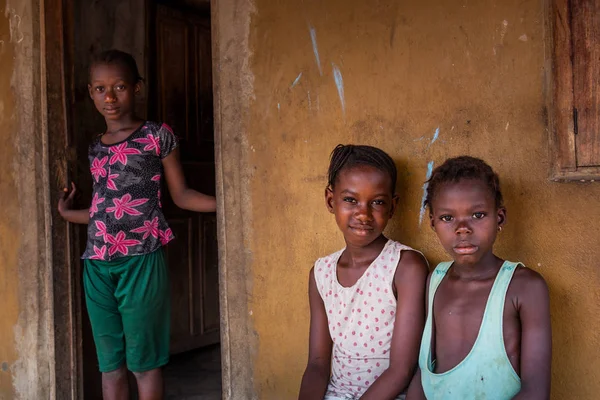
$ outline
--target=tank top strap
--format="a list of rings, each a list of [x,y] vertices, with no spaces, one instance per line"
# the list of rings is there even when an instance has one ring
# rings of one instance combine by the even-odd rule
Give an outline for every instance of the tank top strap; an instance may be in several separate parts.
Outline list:
[[[451,266],[453,262],[449,260],[449,262],[440,262],[432,273],[430,278],[428,298],[428,315],[431,315],[432,311],[434,297],[437,289]]]
[[[489,332],[500,335],[502,338],[502,325],[507,291],[515,271],[521,263],[515,262],[505,261],[499,271],[492,288],[486,306],[482,323],[482,331]]]

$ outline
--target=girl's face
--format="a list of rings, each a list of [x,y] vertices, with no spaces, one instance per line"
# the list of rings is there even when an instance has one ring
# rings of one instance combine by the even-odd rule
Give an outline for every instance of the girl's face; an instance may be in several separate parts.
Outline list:
[[[141,83],[132,83],[131,74],[126,67],[118,63],[113,64],[96,64],[91,68],[89,89],[89,93],[98,111],[103,115],[106,120],[118,120],[124,116],[133,114],[135,101],[135,95],[140,92]]]
[[[431,205],[430,223],[441,243],[450,256],[457,262],[463,265],[473,265],[479,263],[484,257],[492,254],[494,244],[499,228],[505,224],[506,218],[506,211],[503,207],[496,208],[494,196],[489,187],[481,180],[465,179],[458,182],[442,184],[432,200]]]
[[[344,235],[346,243],[358,247],[364,247],[371,243],[380,236],[394,212],[397,202],[397,197],[391,192],[391,177],[386,173],[372,166],[357,166],[340,171],[334,189],[326,188],[326,203],[329,211],[335,215],[337,224]]]

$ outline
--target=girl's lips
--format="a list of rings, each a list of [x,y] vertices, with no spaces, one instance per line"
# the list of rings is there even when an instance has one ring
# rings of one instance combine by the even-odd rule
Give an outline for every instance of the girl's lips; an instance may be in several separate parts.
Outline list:
[[[373,228],[372,227],[364,226],[360,227],[356,226],[350,226],[350,227],[356,234],[361,235],[369,235],[373,230]]]
[[[460,245],[454,247],[454,252],[458,254],[465,255],[474,254],[478,249],[478,247],[473,245]]]

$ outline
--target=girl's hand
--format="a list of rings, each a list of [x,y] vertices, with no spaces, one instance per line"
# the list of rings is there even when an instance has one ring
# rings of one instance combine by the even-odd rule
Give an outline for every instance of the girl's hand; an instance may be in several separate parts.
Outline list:
[[[72,181],[71,186],[71,191],[72,192],[68,193],[68,188],[64,188],[62,197],[58,200],[58,210],[60,215],[64,217],[67,211],[72,210],[73,206],[73,200],[76,193],[77,192],[76,187]]]

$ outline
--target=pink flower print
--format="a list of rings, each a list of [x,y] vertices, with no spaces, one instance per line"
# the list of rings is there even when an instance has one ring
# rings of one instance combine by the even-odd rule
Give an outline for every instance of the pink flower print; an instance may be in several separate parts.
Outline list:
[[[143,150],[146,151],[150,151],[154,150],[156,151],[156,155],[159,156],[160,154],[160,145],[158,137],[156,137],[152,134],[148,134],[146,138],[134,139],[133,141],[144,144],[146,144],[146,145]]]
[[[112,165],[118,162],[124,165],[127,165],[127,155],[142,154],[139,150],[132,148],[128,148],[128,142],[121,143],[123,144],[113,146],[110,148],[110,152],[115,154],[110,158],[109,164]]]
[[[166,245],[173,237],[172,230],[169,228],[164,231],[160,230],[159,229],[159,234],[160,240],[162,245]]]
[[[161,176],[162,175],[158,174],[154,176],[150,179],[153,181],[159,181],[161,180]]]
[[[157,193],[158,200],[158,204],[160,208],[162,208],[161,197],[161,192],[159,189]]]
[[[93,199],[92,198],[92,203],[89,210],[90,218],[94,216],[94,214],[98,212],[98,204],[103,203],[105,200],[105,198],[99,198],[99,196],[97,192],[96,192]]]
[[[148,220],[144,221],[144,225],[138,228],[132,230],[129,232],[140,233],[144,233],[143,239],[147,239],[151,234],[154,238],[157,238],[159,234],[158,225],[158,217],[155,217],[152,221]]]
[[[163,123],[161,127],[165,129],[172,134],[174,134],[174,133],[171,127],[165,123]]]
[[[90,257],[90,259],[103,260],[105,259],[106,249],[106,245],[105,245],[100,248],[94,245],[94,251],[95,255]]]
[[[122,253],[124,255],[128,255],[128,247],[141,244],[141,242],[137,240],[131,239],[126,239],[126,235],[122,230],[115,236],[108,234],[106,235],[107,241],[112,245],[109,249],[109,255],[111,256],[118,252]]]
[[[129,193],[124,195],[121,199],[113,199],[114,207],[110,207],[105,210],[108,212],[114,212],[114,217],[118,220],[122,218],[124,214],[135,216],[143,215],[142,213],[133,207],[139,206],[147,202],[149,199],[140,199],[132,200],[132,197]]]
[[[111,174],[111,171],[109,167],[109,169],[107,183],[107,188],[111,190],[117,191],[118,189],[114,181],[115,178],[119,177],[119,174]]]
[[[96,158],[92,161],[91,172],[96,182],[98,182],[100,176],[105,177],[107,173],[105,169],[104,170],[104,166],[108,160],[108,156],[103,157],[105,158],[100,159]]]
[[[106,242],[107,228],[105,224],[101,221],[95,221],[95,224],[98,231],[95,236],[98,237],[98,236],[102,236],[104,241]]]

